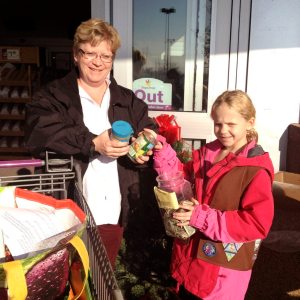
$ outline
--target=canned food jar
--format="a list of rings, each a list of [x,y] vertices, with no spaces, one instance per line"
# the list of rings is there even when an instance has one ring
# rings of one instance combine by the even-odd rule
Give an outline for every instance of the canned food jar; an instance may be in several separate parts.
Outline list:
[[[170,192],[175,192],[178,202],[180,202],[184,200],[189,200],[193,197],[193,193],[191,185],[191,183],[185,179],[184,180],[184,175],[182,171],[173,171],[175,172],[161,174],[161,175],[157,176],[156,179],[159,188],[165,191]]]
[[[149,132],[145,131],[144,130],[130,146],[128,154],[127,154],[129,158],[133,161],[135,161],[137,157],[144,155],[155,146],[156,142],[156,140],[154,136]]]
[[[118,120],[118,121],[113,122],[112,127],[111,138],[123,142],[129,143],[130,137],[132,136],[133,132],[132,126],[127,122],[122,120]]]
[[[184,179],[183,172],[181,171],[177,171],[169,174],[164,174],[160,175],[156,178],[159,188],[167,192],[175,192],[177,200],[179,204],[189,204],[193,205],[191,199],[193,196],[193,191],[190,182]],[[186,211],[181,208],[177,210],[171,209],[160,209],[161,214],[167,235],[185,240],[192,236],[196,231],[194,227],[188,225],[181,227],[177,225],[178,221],[173,219],[173,215],[174,211],[182,212]]]

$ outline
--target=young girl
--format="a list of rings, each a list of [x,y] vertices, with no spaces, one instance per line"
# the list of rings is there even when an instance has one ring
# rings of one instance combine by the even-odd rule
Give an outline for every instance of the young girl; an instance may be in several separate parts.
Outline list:
[[[211,116],[214,122],[214,132],[217,139],[194,151],[192,161],[183,165],[177,158],[175,152],[162,136],[157,136],[158,142],[154,150],[154,167],[158,174],[183,170],[186,179],[193,183],[195,188],[195,194],[194,205],[180,205],[186,212],[176,212],[172,215],[178,222],[178,226],[190,225],[198,229],[188,242],[175,238],[172,254],[171,269],[172,276],[177,282],[177,290],[180,294],[184,294],[181,299],[198,299],[235,300],[244,299],[250,279],[252,268],[257,255],[259,244],[267,235],[271,226],[274,211],[272,191],[273,167],[269,155],[257,143],[257,134],[254,129],[255,117],[256,112],[251,100],[246,93],[236,90],[223,92],[212,105]]]

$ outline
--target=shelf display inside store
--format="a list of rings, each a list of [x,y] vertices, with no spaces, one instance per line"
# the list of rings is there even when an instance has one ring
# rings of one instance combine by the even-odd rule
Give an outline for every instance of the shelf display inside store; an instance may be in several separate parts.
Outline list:
[[[0,46],[0,160],[5,160],[27,158],[29,154],[24,146],[23,138],[24,134],[25,107],[26,103],[30,102],[34,89],[38,87],[39,83],[39,47],[32,47]]]

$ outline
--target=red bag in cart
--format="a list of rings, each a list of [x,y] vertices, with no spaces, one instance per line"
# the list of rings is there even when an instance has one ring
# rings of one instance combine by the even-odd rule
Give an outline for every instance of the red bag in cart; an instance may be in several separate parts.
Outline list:
[[[91,299],[87,282],[89,267],[89,255],[81,238],[86,222],[86,215],[71,199],[59,200],[52,197],[15,187],[0,187],[0,299],[28,300],[49,299]],[[80,279],[77,274],[72,274],[73,265],[78,266],[79,262],[81,267]]]

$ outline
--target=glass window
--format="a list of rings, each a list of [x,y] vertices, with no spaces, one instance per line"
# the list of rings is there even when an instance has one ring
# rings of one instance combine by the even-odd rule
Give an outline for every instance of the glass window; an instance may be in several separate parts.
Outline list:
[[[133,88],[137,96],[141,98],[148,103],[150,110],[197,111],[205,111],[207,106],[208,77],[209,63],[209,52],[211,13],[211,0],[162,0],[133,0]]]

